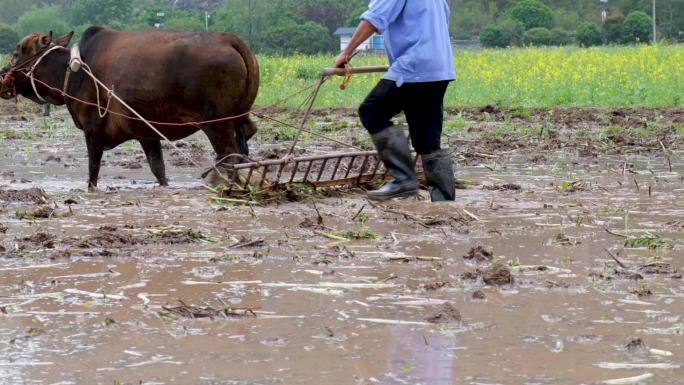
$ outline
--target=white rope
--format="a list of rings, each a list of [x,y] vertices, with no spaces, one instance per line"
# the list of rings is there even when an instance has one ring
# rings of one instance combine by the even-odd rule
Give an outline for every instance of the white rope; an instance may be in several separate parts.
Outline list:
[[[106,107],[103,109],[100,102],[101,98],[100,97],[100,88],[93,78],[95,77],[91,75],[96,91],[96,99],[98,111],[98,114],[101,119],[105,117],[109,110],[114,90],[114,86],[113,84],[110,92],[108,89],[107,95],[108,95]],[[79,61],[79,65],[85,70],[83,71],[89,74],[93,74],[90,67],[85,63]]]
[[[60,46],[53,43],[51,43],[52,46],[43,53],[36,61],[31,67],[28,73],[28,76],[31,80],[31,84],[34,92],[37,98],[43,103],[48,103],[39,93],[33,76],[34,72],[37,67],[46,56],[52,52],[63,47]]]

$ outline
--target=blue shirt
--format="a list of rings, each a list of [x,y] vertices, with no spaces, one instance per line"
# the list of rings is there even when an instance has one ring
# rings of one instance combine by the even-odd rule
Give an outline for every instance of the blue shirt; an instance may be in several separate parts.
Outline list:
[[[455,80],[454,60],[449,31],[450,10],[446,0],[371,0],[368,10],[360,17],[373,25],[384,37],[385,46],[390,62],[390,69],[385,78],[397,82],[397,86],[407,83],[414,83]]]

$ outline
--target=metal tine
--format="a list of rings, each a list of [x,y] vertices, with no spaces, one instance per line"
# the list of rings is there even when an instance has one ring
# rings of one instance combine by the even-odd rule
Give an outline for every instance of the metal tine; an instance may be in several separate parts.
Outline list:
[[[349,177],[349,175],[351,171],[356,160],[357,156],[352,156],[350,161],[348,167],[347,171],[346,171],[344,179],[350,178]]]
[[[329,160],[329,158],[325,158],[327,159],[324,159],[320,170],[317,177],[316,181],[320,181],[323,174],[325,170],[327,164]]]
[[[357,185],[361,183],[361,180],[364,174],[367,164],[369,156],[367,155],[365,156],[364,156],[363,160],[357,181],[356,180]]]
[[[249,186],[254,169],[253,167],[250,167],[249,172],[244,185],[243,188],[243,189],[247,190]]]
[[[379,157],[380,156],[373,156],[373,158],[375,161],[375,167],[371,176],[371,180],[375,178],[380,167],[381,161]]]
[[[338,157],[331,177],[331,180],[334,180],[340,165],[342,161],[342,157]]]
[[[306,183],[308,179],[308,177],[312,168],[314,162],[313,160],[308,162],[308,166],[306,170],[305,174],[302,180],[303,183]]]
[[[297,172],[298,171],[299,161],[296,161],[294,165],[294,168],[292,172],[291,177],[289,181],[289,183],[291,183],[293,182]]]
[[[282,172],[285,166],[285,163],[281,163],[278,169],[278,170],[275,182],[274,187],[279,185],[280,183],[280,179],[282,175]]]
[[[235,169],[233,169],[232,174],[231,182],[229,183],[228,194],[230,196],[234,188],[237,184],[238,175],[238,171]]]
[[[262,189],[267,175],[269,166],[268,165],[264,165],[264,169],[262,175],[261,180],[259,184],[259,188]]]

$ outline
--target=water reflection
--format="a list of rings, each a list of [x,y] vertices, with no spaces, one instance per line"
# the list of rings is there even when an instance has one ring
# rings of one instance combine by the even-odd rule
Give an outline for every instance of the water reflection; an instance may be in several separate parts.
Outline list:
[[[411,326],[403,325],[398,325],[390,328],[391,341],[387,350],[387,373],[380,383],[384,385],[394,385],[398,383],[415,384],[448,385],[454,385],[456,357],[454,350],[459,339],[455,336],[448,336],[438,332],[422,330]]]

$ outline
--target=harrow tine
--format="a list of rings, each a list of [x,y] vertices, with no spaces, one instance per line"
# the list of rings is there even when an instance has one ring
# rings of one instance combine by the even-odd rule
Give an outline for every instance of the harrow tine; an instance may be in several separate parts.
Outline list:
[[[268,165],[264,165],[264,169],[262,175],[261,180],[259,184],[259,189],[262,189],[265,181],[266,179],[266,174],[267,176],[269,166]]]
[[[358,185],[360,184],[366,168],[369,156],[367,155],[365,155],[363,159],[363,160],[356,183]]]
[[[292,172],[291,177],[289,181],[289,183],[291,183],[293,182],[295,177],[298,170],[299,164],[301,162],[297,161],[296,161],[294,165],[294,168]]]
[[[342,161],[342,157],[338,157],[332,174],[331,179],[332,180],[334,180],[340,165]]]
[[[373,156],[373,158],[375,162],[375,167],[371,176],[371,180],[373,180],[377,174],[378,171],[380,167],[381,161],[379,158],[379,156]]]
[[[317,177],[316,181],[320,181],[322,176],[324,172],[329,159],[327,158],[325,159],[324,159],[320,170]]]
[[[303,183],[306,183],[314,162],[313,160],[312,160],[308,162],[308,166],[306,170],[305,174],[302,180]]]
[[[237,170],[233,167],[231,180],[229,184],[228,192],[226,193],[229,195],[231,195],[234,188],[237,184],[238,176],[238,170]]]
[[[255,168],[251,167],[249,168],[249,172],[244,184],[243,189],[248,190],[248,188],[250,184],[251,178],[253,174],[254,169]]]
[[[352,156],[348,166],[347,170],[345,174],[344,179],[348,179],[349,177],[349,175],[352,169],[357,157],[355,154],[354,156]]]
[[[280,179],[282,175],[283,170],[285,166],[285,163],[281,163],[278,169],[277,175],[275,181],[275,186],[278,186],[280,182]]]

